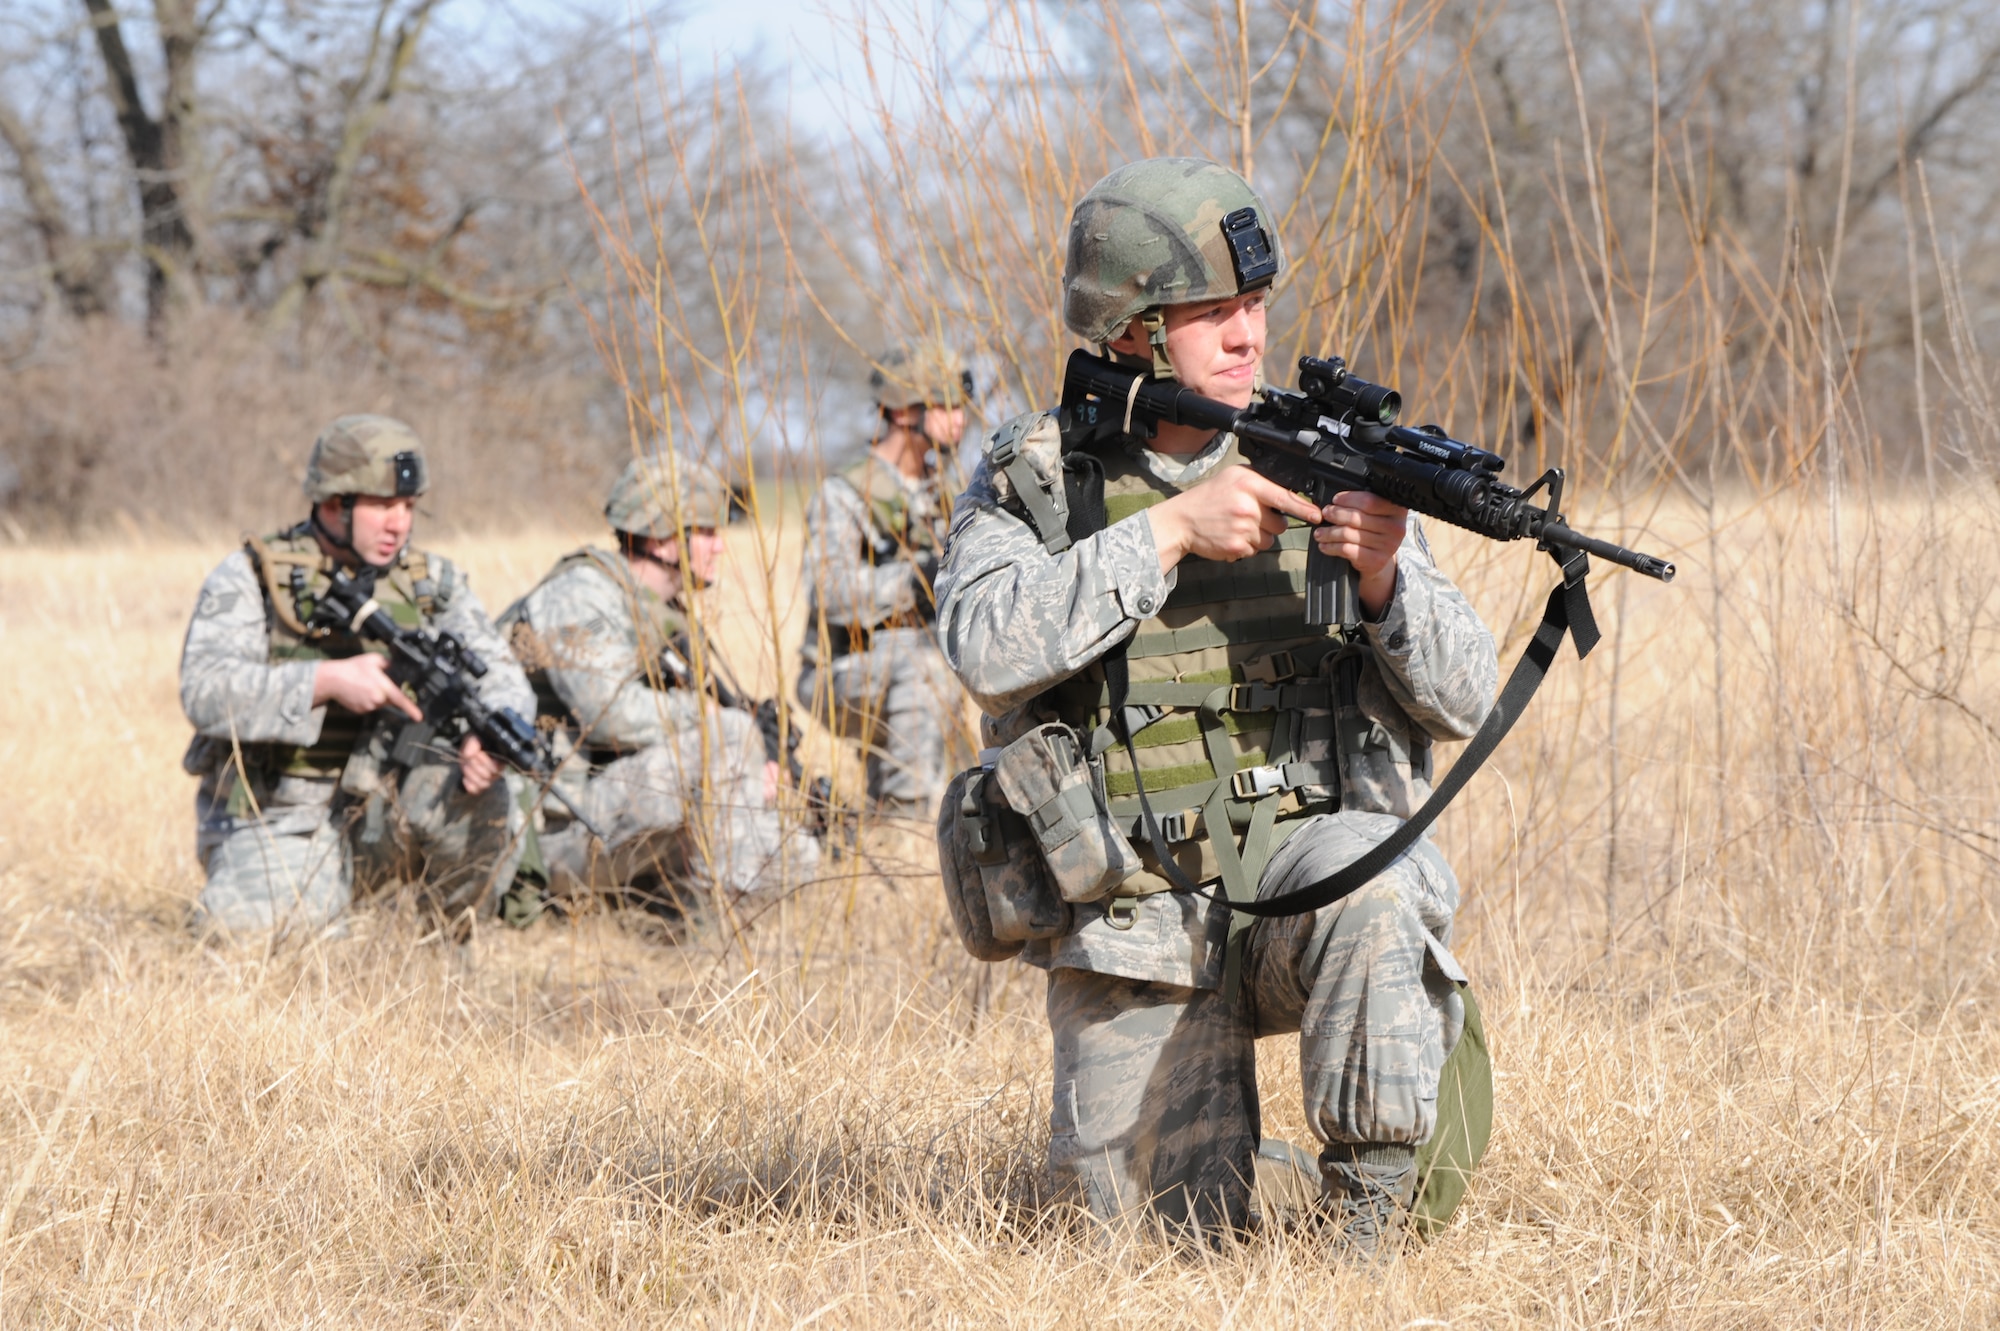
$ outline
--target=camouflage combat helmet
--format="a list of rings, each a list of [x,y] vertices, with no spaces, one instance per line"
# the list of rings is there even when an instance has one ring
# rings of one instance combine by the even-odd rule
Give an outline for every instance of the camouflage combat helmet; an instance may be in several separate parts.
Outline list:
[[[1156,374],[1172,372],[1164,358],[1163,306],[1226,299],[1270,286],[1285,271],[1284,251],[1270,209],[1242,177],[1224,166],[1199,158],[1153,158],[1130,163],[1110,173],[1087,191],[1072,214],[1063,280],[1063,318],[1069,330],[1100,346],[1116,338],[1135,317],[1144,317],[1153,342]]]
[[[387,416],[359,414],[339,417],[321,431],[312,448],[303,483],[304,495],[314,504],[340,496],[416,497],[428,491],[428,470],[421,441],[411,426]]]
[[[617,531],[664,540],[680,536],[685,528],[720,528],[729,522],[733,496],[724,481],[711,469],[672,454],[657,454],[629,462],[612,486],[604,511],[610,526]]]
[[[922,405],[949,408],[967,406],[975,392],[974,378],[960,354],[939,340],[926,340],[890,349],[879,358],[869,378],[877,405],[888,409]]]

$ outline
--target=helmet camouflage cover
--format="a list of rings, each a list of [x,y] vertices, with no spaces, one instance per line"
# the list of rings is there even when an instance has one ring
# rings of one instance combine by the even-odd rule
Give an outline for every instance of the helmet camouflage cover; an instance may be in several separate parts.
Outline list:
[[[896,408],[921,405],[950,408],[966,406],[974,394],[974,379],[961,355],[940,341],[928,340],[887,350],[876,363],[870,375],[870,385],[878,406]]]
[[[603,512],[613,530],[664,540],[679,537],[685,528],[722,528],[731,518],[733,496],[728,486],[712,469],[673,454],[656,454],[629,462],[612,486]]]
[[[1069,329],[1088,341],[1102,344],[1117,338],[1131,320],[1161,306],[1226,299],[1272,285],[1284,272],[1285,258],[1273,216],[1265,203],[1238,173],[1200,158],[1153,158],[1130,163],[1111,172],[1085,193],[1072,214],[1063,279],[1063,318]]]
[[[412,428],[401,421],[381,415],[359,414],[339,417],[321,430],[311,450],[302,489],[313,504],[341,496],[416,497],[428,491],[428,471],[422,443]]]

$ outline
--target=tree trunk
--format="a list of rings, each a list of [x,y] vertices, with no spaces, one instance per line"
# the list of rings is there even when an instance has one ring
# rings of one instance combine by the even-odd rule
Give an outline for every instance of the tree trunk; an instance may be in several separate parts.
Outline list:
[[[141,251],[147,266],[148,329],[159,337],[170,301],[191,291],[195,241],[183,191],[186,164],[184,150],[192,107],[192,67],[198,36],[190,0],[159,0],[156,6],[167,73],[167,90],[161,119],[152,118],[143,105],[134,65],[111,0],[83,0],[107,73],[107,90],[118,120],[140,200],[141,218]]]
[[[54,286],[66,310],[79,320],[106,313],[109,307],[109,275],[101,255],[93,253],[88,241],[78,237],[70,226],[44,166],[38,144],[10,105],[0,98],[0,139],[8,144],[16,158],[23,194],[47,257]]]

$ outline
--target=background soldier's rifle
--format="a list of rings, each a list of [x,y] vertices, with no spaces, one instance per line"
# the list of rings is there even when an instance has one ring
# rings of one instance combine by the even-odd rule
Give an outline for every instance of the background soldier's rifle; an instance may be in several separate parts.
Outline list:
[[[1148,434],[1160,422],[1233,432],[1245,460],[1259,473],[1324,507],[1340,491],[1367,491],[1434,519],[1501,541],[1529,539],[1556,558],[1571,582],[1588,569],[1572,561],[1589,553],[1668,583],[1675,567],[1667,561],[1574,531],[1560,514],[1566,473],[1552,467],[1524,491],[1498,480],[1506,460],[1493,453],[1450,438],[1436,425],[1411,428],[1396,424],[1402,401],[1397,391],[1357,379],[1340,358],[1300,357],[1298,390],[1266,388],[1245,408],[1237,408],[1078,349],[1069,358],[1062,401],[1064,431]],[[1353,572],[1347,561],[1323,554],[1315,544],[1307,554],[1307,624],[1354,625],[1361,622]],[[1545,508],[1530,502],[1541,491],[1548,493]]]
[[[481,700],[474,685],[489,669],[482,658],[455,635],[445,631],[403,628],[373,600],[376,570],[366,567],[354,575],[336,571],[312,612],[311,628],[349,632],[387,648],[390,678],[409,689],[425,719],[405,724],[398,733],[389,761],[408,769],[433,751],[433,742],[442,733],[452,738],[472,733],[491,756],[535,780],[540,791],[556,799],[591,835],[603,841],[603,834],[554,785],[554,763],[548,744],[532,724],[510,708],[496,708]]]
[[[670,686],[704,691],[723,707],[750,713],[758,727],[768,761],[782,766],[793,788],[804,793],[807,809],[806,830],[824,842],[828,830],[841,817],[835,805],[831,780],[824,775],[808,780],[797,753],[803,734],[776,697],[753,702],[712,652],[706,656],[704,678],[698,681],[691,659],[691,645],[685,633],[677,633],[659,652],[662,676]]]

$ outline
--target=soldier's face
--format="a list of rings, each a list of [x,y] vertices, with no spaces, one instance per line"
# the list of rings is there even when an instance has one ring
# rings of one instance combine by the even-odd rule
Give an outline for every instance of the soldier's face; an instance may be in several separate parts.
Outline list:
[[[661,542],[659,549],[659,559],[665,563],[679,565],[687,582],[697,588],[713,585],[718,580],[725,543],[722,534],[715,528],[695,527],[689,529],[685,543],[678,539]]]
[[[923,410],[923,432],[932,444],[940,448],[952,448],[961,441],[965,426],[965,407],[947,407],[931,406]]]
[[[355,496],[351,508],[336,501],[329,501],[323,508],[321,521],[332,531],[339,533],[345,528],[349,542],[361,560],[379,567],[390,564],[407,541],[413,528],[415,499],[408,497]]]
[[[1166,353],[1179,383],[1199,394],[1240,408],[1249,405],[1266,344],[1266,297],[1262,291],[1220,302],[1165,307]]]

